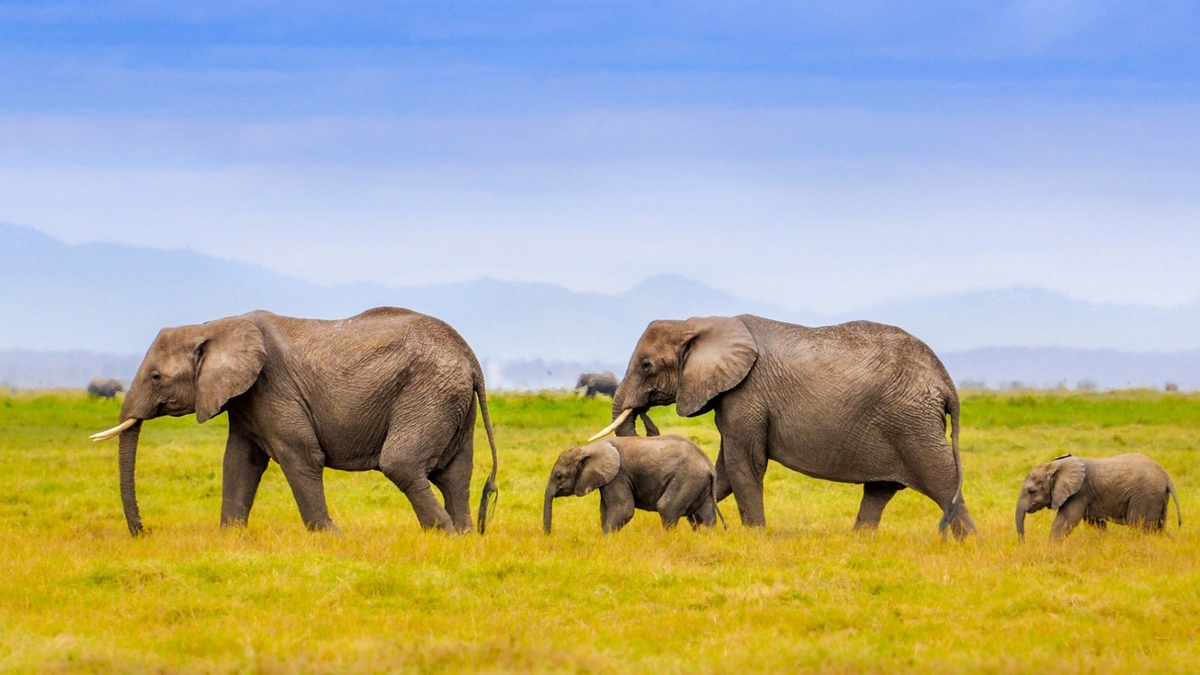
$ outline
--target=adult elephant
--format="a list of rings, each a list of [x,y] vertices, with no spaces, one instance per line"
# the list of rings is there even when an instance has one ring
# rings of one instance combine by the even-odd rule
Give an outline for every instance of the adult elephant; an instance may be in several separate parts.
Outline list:
[[[575,387],[576,391],[583,390],[584,395],[588,398],[593,398],[598,394],[604,394],[611,397],[615,395],[618,384],[615,374],[610,371],[605,371],[601,373],[581,373],[577,380]]]
[[[381,470],[411,501],[421,527],[463,531],[472,529],[468,498],[472,471],[476,397],[492,451],[492,467],[479,504],[479,532],[485,531],[488,502],[496,493],[496,451],[481,367],[469,346],[453,328],[438,319],[405,309],[382,307],[337,321],[290,318],[260,311],[189,326],[162,329],[150,347],[125,398],[117,427],[91,436],[97,441],[120,435],[120,489],[128,528],[134,536],[143,531],[135,493],[135,460],[141,424],[146,419],[195,413],[201,423],[224,411],[229,415],[229,434],[223,461],[222,526],[245,525],[269,459],[279,463],[308,529],[337,529],[327,510],[322,477],[324,467],[350,471]],[[444,506],[432,495],[431,480],[443,494]]]
[[[944,512],[939,529],[944,533],[947,527],[960,539],[976,530],[962,498],[962,472],[958,448],[960,402],[954,385],[938,357],[922,342],[899,328],[865,321],[811,328],[748,315],[652,321],[638,342],[613,402],[613,423],[594,439],[615,429],[618,435],[635,435],[633,412],[643,416],[650,407],[675,403],[679,415],[691,417],[713,410],[722,445],[716,463],[718,500],[734,494],[744,525],[762,526],[766,523],[763,505],[763,481],[768,459],[815,478],[864,485],[864,490],[855,528],[877,528],[884,507],[897,491],[909,486],[934,500]],[[950,419],[951,445],[945,439],[947,414]]]
[[[91,380],[87,386],[86,390],[90,396],[108,399],[114,398],[117,394],[123,392],[124,388],[120,381],[114,378],[96,377]]]

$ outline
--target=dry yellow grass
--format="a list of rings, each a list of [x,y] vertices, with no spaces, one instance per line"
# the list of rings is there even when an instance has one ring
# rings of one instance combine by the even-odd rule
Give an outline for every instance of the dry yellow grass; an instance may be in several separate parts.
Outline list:
[[[815,670],[825,672],[1193,672],[1200,660],[1200,539],[1196,535],[1196,452],[1200,397],[1129,392],[1114,394],[968,394],[964,401],[963,461],[967,472],[966,497],[982,536],[963,545],[938,539],[936,506],[908,490],[894,499],[874,536],[850,532],[860,488],[812,480],[775,466],[767,472],[767,530],[741,529],[732,500],[724,502],[730,530],[661,532],[656,515],[641,513],[616,536],[600,536],[597,497],[559,500],[553,537],[540,531],[541,490],[555,456],[599,427],[608,418],[608,403],[558,395],[491,395],[501,453],[500,500],[494,527],[483,537],[421,533],[407,501],[382,475],[327,472],[328,499],[342,537],[306,533],[277,466],[268,470],[248,530],[218,529],[223,418],[199,427],[191,418],[146,423],[139,460],[139,497],[151,535],[134,541],[126,533],[117,492],[115,444],[91,444],[86,433],[112,425],[119,404],[66,395],[0,397],[0,669],[8,671],[326,672],[445,671],[698,672]],[[1031,514],[1027,543],[1017,543],[1011,522],[1016,490],[1028,467],[1067,451],[1097,456],[1140,450],[1170,470],[1183,500],[1185,527],[1157,537],[1114,526],[1105,534],[1083,527],[1059,546],[1047,543],[1050,514]],[[662,410],[655,417],[665,431],[685,433],[714,455],[718,439],[710,418],[682,420]],[[487,460],[479,460],[473,499],[477,499]]]

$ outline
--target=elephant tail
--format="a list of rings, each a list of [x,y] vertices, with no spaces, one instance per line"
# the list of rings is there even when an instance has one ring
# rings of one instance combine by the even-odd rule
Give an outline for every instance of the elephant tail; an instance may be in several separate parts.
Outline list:
[[[939,532],[944,535],[946,528],[954,521],[963,502],[962,492],[964,477],[960,454],[959,439],[961,405],[957,394],[952,388],[944,403],[944,414],[950,415],[950,432],[952,453],[958,482],[956,491],[945,511],[939,526]]]
[[[1167,487],[1170,497],[1174,500],[1177,513],[1177,519],[1179,527],[1182,528],[1182,520],[1181,509],[1179,501],[1173,482],[1168,480]]]
[[[713,500],[715,512],[721,522],[723,529],[728,530],[729,528],[728,524],[722,512],[716,499],[716,477],[715,470],[711,477],[710,485],[710,489]]]
[[[481,495],[478,516],[478,530],[480,534],[484,534],[486,530],[486,522],[490,511],[494,512],[494,508],[498,497],[498,490],[496,482],[497,470],[497,450],[487,402],[486,388],[481,371],[477,372],[475,378],[475,394],[478,399],[482,418],[491,451],[493,463],[490,475],[484,485]]]

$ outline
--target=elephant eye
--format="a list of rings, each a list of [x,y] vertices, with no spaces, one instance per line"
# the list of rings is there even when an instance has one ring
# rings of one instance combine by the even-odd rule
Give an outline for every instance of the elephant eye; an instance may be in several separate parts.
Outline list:
[[[647,374],[651,372],[652,366],[651,362],[647,359],[641,362],[641,368],[643,372]]]
[[[157,371],[153,371],[150,376],[151,380],[157,382],[162,379],[162,374]]]

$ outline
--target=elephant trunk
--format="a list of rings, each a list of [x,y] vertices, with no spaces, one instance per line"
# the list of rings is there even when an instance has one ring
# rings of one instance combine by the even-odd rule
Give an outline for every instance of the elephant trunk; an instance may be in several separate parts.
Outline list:
[[[636,436],[635,415],[629,414],[615,429],[616,436]],[[624,398],[622,387],[618,385],[618,390],[614,396],[612,410],[612,419],[615,420],[626,410],[624,403]]]
[[[643,412],[639,414],[639,416],[645,427],[647,437],[648,436],[656,436],[660,435],[660,432],[647,413]]]
[[[1015,522],[1016,530],[1020,540],[1024,542],[1025,535],[1024,524],[1027,511],[1027,506],[1023,501],[1019,501],[1015,513]]]
[[[554,498],[554,492],[552,488],[548,487],[545,494],[544,501],[543,524],[545,534],[549,535],[552,531],[552,506]]]
[[[126,521],[131,535],[136,536],[140,535],[143,530],[136,498],[135,483],[135,471],[136,457],[141,425],[141,421],[137,420],[132,426],[120,433],[119,445],[120,490]]]

